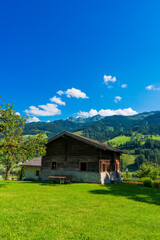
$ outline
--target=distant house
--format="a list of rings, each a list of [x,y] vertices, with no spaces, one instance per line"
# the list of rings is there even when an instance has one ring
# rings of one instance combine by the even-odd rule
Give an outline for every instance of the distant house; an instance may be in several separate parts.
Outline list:
[[[31,179],[38,180],[39,178],[39,174],[41,169],[42,161],[42,157],[38,157],[40,158],[36,158],[26,163],[22,164],[21,165],[25,167],[25,179]]]
[[[124,152],[120,150],[94,140],[84,137],[68,132],[64,132],[50,139],[47,144],[46,155],[41,158],[34,159],[26,164],[25,163],[26,170],[26,174],[25,178],[32,178],[45,180],[48,179],[48,176],[58,176],[56,175],[68,176],[68,175],[72,176],[72,181],[76,182],[97,183],[105,184],[111,182],[111,180],[121,180],[120,165],[120,154]]]

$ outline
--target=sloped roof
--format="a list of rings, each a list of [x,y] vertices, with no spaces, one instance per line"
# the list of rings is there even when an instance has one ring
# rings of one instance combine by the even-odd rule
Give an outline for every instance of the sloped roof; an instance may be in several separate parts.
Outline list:
[[[81,136],[77,135],[73,133],[68,132],[64,131],[66,132],[63,132],[60,134],[48,140],[48,143],[52,142],[57,139],[63,136],[68,136],[78,140],[86,143],[102,150],[107,150],[115,152],[124,153],[125,153],[125,152],[121,150],[110,146],[95,140]]]
[[[30,161],[20,165],[25,166],[29,166],[32,167],[30,166],[35,167],[41,167],[42,159],[42,157],[38,157],[38,158],[33,159]]]

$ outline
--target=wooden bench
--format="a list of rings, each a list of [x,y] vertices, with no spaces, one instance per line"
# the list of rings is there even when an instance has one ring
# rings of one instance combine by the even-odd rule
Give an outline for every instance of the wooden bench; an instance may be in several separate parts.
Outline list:
[[[62,182],[63,184],[66,178],[66,176],[48,176],[48,178],[52,180],[54,184],[54,180],[59,180],[60,185]]]

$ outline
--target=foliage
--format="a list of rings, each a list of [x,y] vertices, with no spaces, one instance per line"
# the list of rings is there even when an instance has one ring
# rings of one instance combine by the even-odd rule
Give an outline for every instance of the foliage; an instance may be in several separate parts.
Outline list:
[[[142,179],[143,186],[150,187],[152,188],[154,185],[154,181],[150,178],[146,178]]]
[[[25,178],[25,168],[21,169],[20,168],[17,172],[17,177],[20,178],[20,177]],[[22,174],[22,175],[21,176],[21,174]]]
[[[154,181],[154,187],[160,189],[160,181]]]
[[[148,177],[152,179],[153,180],[155,180],[159,178],[160,173],[160,169],[158,165],[157,164],[147,163],[146,164],[142,164],[139,169],[139,171],[137,171],[137,177],[140,178],[144,178]]]
[[[40,133],[44,133],[45,132],[49,138],[50,138],[64,131],[70,131],[70,132],[78,130],[83,124],[79,123],[75,123],[68,120],[57,120],[57,121],[46,123],[47,122],[30,123],[26,124],[24,130],[24,135],[36,135]]]
[[[5,181],[0,181],[0,204],[1,208],[0,215],[0,239],[21,239],[26,240],[30,239],[63,240],[75,240],[80,239],[101,240],[108,239],[131,240],[136,239],[140,240],[149,239],[160,239],[160,229],[159,231],[160,221],[159,215],[160,209],[160,189],[147,188],[129,184],[128,183],[112,184],[106,186],[102,186],[95,184],[76,184],[66,185],[60,184],[54,185],[47,182],[31,183],[33,182]]]
[[[145,162],[145,158],[144,155],[139,155],[135,160],[135,164],[137,167],[138,169],[140,166],[141,165]]]
[[[0,147],[1,153],[0,151],[1,156],[0,160],[2,164],[4,164],[6,168],[6,179],[9,179],[9,175],[12,168],[14,164],[16,164],[21,161],[22,162],[37,156],[44,155],[45,153],[45,146],[46,140],[44,136],[42,133],[38,135],[25,138],[22,136],[24,127],[26,122],[26,117],[21,116],[17,114],[16,113],[13,107],[13,104],[11,107],[8,103],[6,106],[0,106],[0,132],[1,140]]]
[[[54,136],[59,133],[63,131],[83,131],[83,136],[88,137],[104,142],[107,140],[115,138],[119,136],[133,137],[134,133],[136,133],[136,138],[141,140],[141,136],[139,134],[148,136],[148,138],[152,138],[154,135],[154,138],[159,139],[156,135],[160,135],[160,112],[156,111],[158,112],[143,113],[133,116],[113,116],[107,117],[95,116],[91,118],[70,118],[66,120],[60,120],[48,123],[39,122],[37,123],[30,123],[26,125],[24,130],[24,134],[34,135],[45,131],[49,138]],[[125,141],[125,137],[124,137],[123,141]]]

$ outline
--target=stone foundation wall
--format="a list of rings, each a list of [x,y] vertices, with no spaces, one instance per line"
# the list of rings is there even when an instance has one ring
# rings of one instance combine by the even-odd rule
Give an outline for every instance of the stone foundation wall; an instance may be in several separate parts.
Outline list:
[[[72,182],[89,183],[96,183],[100,184],[100,173],[92,172],[85,172],[77,171],[70,169],[63,169],[63,168],[56,170],[52,170],[47,168],[43,168],[40,173],[40,179],[43,180],[47,180],[48,178],[48,176],[54,176],[58,175],[63,176],[72,176]]]
[[[72,181],[72,182],[89,183],[105,184],[109,184],[111,181],[112,180],[116,180],[120,181],[120,174],[118,178],[116,172],[104,172],[100,173],[92,172],[84,172],[78,171],[71,169],[63,169],[63,168],[56,170],[52,170],[47,168],[43,168],[40,172],[40,179],[43,180],[48,180],[48,176],[57,176],[55,175],[64,176],[73,176]]]
[[[117,180],[119,183],[121,180],[121,174],[122,173],[113,171],[111,172],[102,172],[100,173],[101,177],[101,184],[103,185],[104,184],[108,184],[112,182],[110,181]]]

